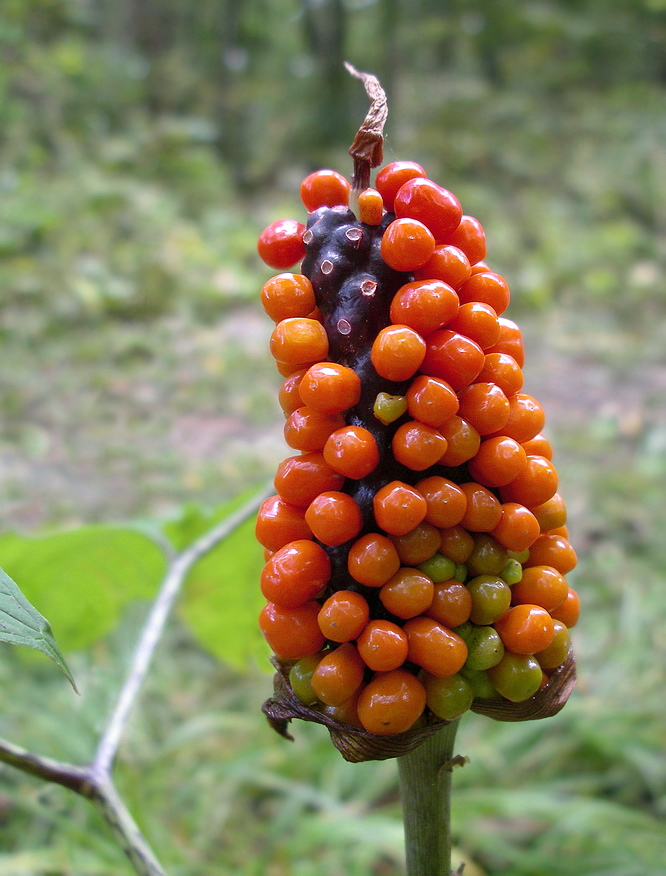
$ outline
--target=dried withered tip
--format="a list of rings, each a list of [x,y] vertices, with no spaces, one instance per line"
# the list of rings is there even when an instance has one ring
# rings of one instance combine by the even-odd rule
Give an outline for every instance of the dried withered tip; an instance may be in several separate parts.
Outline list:
[[[289,664],[282,664],[276,659],[272,659],[277,671],[274,677],[274,695],[264,703],[262,709],[273,729],[287,739],[293,739],[288,730],[289,722],[295,718],[324,725],[329,731],[333,744],[347,762],[359,762],[373,760],[383,760],[401,756],[416,748],[448,722],[437,719],[427,710],[424,723],[404,733],[388,736],[377,735],[360,728],[336,721],[320,711],[309,707],[300,702],[292,692],[288,677]],[[534,720],[553,716],[561,710],[574,688],[576,679],[575,659],[572,651],[568,659],[555,671],[548,686],[524,702],[514,703],[504,700],[475,700],[471,707],[473,711],[501,721],[512,722]]]

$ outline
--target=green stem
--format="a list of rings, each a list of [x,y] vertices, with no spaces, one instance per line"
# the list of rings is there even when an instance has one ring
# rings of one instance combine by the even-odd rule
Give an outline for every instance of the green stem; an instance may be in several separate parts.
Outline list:
[[[398,758],[398,762],[405,834],[406,859],[408,876],[451,876],[450,796],[451,792],[451,772],[453,764],[453,748],[458,724],[457,720],[448,724],[412,751]]]

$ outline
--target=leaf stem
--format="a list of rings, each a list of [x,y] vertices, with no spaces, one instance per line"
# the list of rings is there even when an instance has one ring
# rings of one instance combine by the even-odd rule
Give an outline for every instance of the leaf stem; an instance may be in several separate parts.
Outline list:
[[[451,772],[456,760],[453,756],[453,747],[459,721],[455,720],[447,724],[412,751],[398,758],[398,763],[405,835],[405,842],[408,876],[451,876],[451,841],[450,826]]]
[[[194,542],[173,560],[158,592],[137,644],[127,677],[120,691],[106,728],[99,742],[92,765],[95,774],[103,777],[110,773],[120,745],[130,714],[147,674],[165,625],[181,590],[188,573],[194,564],[230,534],[257,510],[270,491],[268,487],[253,497],[233,514],[226,518]]]

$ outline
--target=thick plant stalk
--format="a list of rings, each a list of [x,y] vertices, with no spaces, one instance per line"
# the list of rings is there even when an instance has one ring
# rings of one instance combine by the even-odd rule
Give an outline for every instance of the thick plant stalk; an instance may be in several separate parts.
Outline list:
[[[451,846],[450,823],[452,767],[464,761],[453,756],[453,749],[459,720],[447,724],[416,748],[397,759],[398,763],[404,822],[407,869],[408,876],[451,876]]]

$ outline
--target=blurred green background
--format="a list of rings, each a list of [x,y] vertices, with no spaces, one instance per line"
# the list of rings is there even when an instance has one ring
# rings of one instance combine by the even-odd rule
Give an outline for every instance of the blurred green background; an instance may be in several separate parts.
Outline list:
[[[544,404],[580,564],[570,578],[582,595],[585,613],[576,633],[579,687],[559,717],[534,724],[500,725],[476,716],[464,719],[457,747],[472,760],[454,776],[454,835],[469,876],[663,876],[666,851],[665,565],[666,489],[666,282],[666,2],[662,0],[245,0],[3,0],[0,13],[0,521],[3,532],[39,533],[87,523],[195,517],[270,477],[286,451],[276,393],[279,382],[266,348],[271,327],[257,301],[268,272],[255,255],[256,234],[274,218],[303,216],[297,189],[304,174],[323,165],[349,174],[347,148],[368,107],[363,89],[343,71],[343,59],[380,76],[390,97],[385,160],[412,158],[486,226],[490,264],[512,284],[511,311],[527,337],[526,388]],[[294,746],[271,734],[258,708],[271,689],[265,661],[244,670],[216,661],[175,618],[122,755],[118,783],[172,876],[387,876],[404,873],[395,763],[348,765],[333,751],[321,727],[298,726]],[[75,760],[88,758],[127,664],[147,604],[136,601],[111,634],[69,658],[84,696],[76,699],[51,667],[2,648],[2,734],[43,753]],[[91,876],[129,872],[123,858],[85,802],[0,766],[0,875]]]

